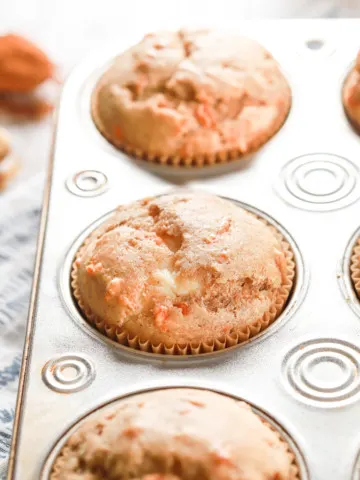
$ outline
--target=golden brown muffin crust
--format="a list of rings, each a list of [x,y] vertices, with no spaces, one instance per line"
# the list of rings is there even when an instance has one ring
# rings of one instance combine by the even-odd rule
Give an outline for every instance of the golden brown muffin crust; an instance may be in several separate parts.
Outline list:
[[[281,242],[276,237],[270,227],[233,203],[205,193],[179,193],[143,200],[119,207],[114,215],[92,234],[78,253],[74,268],[74,281],[75,295],[86,312],[90,311],[108,327],[125,331],[131,337],[137,336],[143,341],[149,340],[154,345],[161,343],[167,345],[211,342],[226,335],[238,335],[259,321],[275,304],[283,286],[289,282],[287,264]]]
[[[147,35],[142,41],[117,57],[110,68],[101,78],[93,94],[92,109],[94,120],[100,131],[115,145],[129,149],[139,156],[145,155],[150,159],[157,158],[163,162],[170,158],[172,162],[206,156],[209,163],[213,163],[215,157],[233,153],[244,154],[258,147],[274,134],[284,121],[290,107],[291,99],[290,89],[276,62],[270,54],[254,40],[243,37],[222,35],[213,31],[196,31],[162,32]]]
[[[137,395],[121,401],[115,406],[106,408],[89,419],[85,420],[71,437],[55,461],[50,480],[128,480],[132,479],[141,480],[289,480],[294,478],[293,459],[284,441],[255,415],[248,405],[212,392],[193,389],[169,389]]]

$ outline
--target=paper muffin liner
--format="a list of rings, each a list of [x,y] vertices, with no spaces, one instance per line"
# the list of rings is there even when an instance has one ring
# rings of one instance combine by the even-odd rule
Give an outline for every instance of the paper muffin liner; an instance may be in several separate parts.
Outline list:
[[[45,479],[47,480],[51,479],[52,480],[56,480],[61,479],[62,472],[64,468],[63,464],[66,463],[66,459],[71,453],[71,449],[66,443],[61,449],[59,453],[56,458],[55,458],[49,475],[49,479]]]
[[[288,456],[289,460],[291,464],[290,469],[290,475],[288,480],[301,480],[301,474],[300,470],[295,453],[294,452],[289,444],[276,427],[271,424],[265,419],[259,415],[251,408],[251,404],[246,404],[249,405],[253,413],[259,418],[261,422],[275,434],[282,445]],[[66,457],[71,453],[71,449],[68,445],[69,438],[58,454],[54,461],[51,470],[50,474],[52,480],[56,480],[61,478],[61,474],[63,467],[63,462],[66,462]]]
[[[265,425],[272,431],[275,433],[280,443],[283,445],[290,460],[291,461],[290,474],[289,480],[301,480],[301,475],[299,466],[297,462],[296,456],[290,445],[276,428],[262,417],[253,412],[261,421]]]
[[[360,238],[359,238],[356,243],[352,251],[350,266],[351,277],[355,291],[360,298]]]
[[[76,260],[82,257],[82,252],[92,237],[93,233],[87,237],[75,256],[71,273],[71,286],[73,296],[78,306],[85,317],[92,326],[112,340],[122,345],[144,352],[169,355],[193,355],[216,352],[238,345],[247,341],[264,330],[272,323],[273,323],[283,310],[290,295],[294,282],[296,266],[293,252],[289,244],[278,230],[267,222],[264,218],[254,215],[270,228],[280,243],[286,260],[286,272],[282,285],[277,292],[275,298],[268,311],[261,317],[250,325],[245,325],[243,331],[235,333],[225,334],[208,342],[173,343],[166,344],[161,342],[156,344],[152,343],[150,339],[143,339],[139,336],[131,336],[124,327],[116,327],[112,325],[108,325],[105,320],[95,315],[82,299],[77,283],[77,269]]]
[[[150,163],[155,164],[180,168],[196,168],[216,165],[225,164],[237,159],[245,159],[255,153],[271,139],[281,128],[284,124],[290,111],[291,105],[291,97],[290,95],[287,103],[281,108],[277,117],[271,126],[270,130],[260,135],[250,143],[249,147],[245,152],[238,148],[230,150],[225,150],[214,153],[202,154],[193,156],[167,155],[161,155],[142,150],[124,142],[114,136],[109,134],[96,111],[96,105],[93,100],[91,110],[93,120],[96,127],[103,137],[114,146],[132,156]]]

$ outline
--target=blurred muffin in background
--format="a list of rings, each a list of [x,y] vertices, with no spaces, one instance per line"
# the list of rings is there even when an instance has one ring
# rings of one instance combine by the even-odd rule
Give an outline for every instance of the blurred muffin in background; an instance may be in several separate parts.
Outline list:
[[[0,192],[5,189],[10,181],[14,178],[20,167],[19,161],[12,151],[11,138],[9,133],[4,128],[0,128]]]
[[[55,66],[43,51],[33,43],[22,36],[14,34],[0,35],[0,116],[11,117],[11,119],[17,121],[29,121],[38,120],[42,118],[52,111],[53,107],[51,102],[38,93],[38,87],[50,79],[54,79],[55,73]]]
[[[350,121],[357,131],[360,133],[360,52],[359,52],[356,59],[355,64],[351,71],[349,73],[345,81],[342,94],[343,96],[343,103],[345,111]]]

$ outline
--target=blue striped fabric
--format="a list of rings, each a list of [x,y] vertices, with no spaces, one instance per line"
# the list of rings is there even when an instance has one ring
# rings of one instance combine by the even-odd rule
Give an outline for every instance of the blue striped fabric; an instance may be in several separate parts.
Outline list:
[[[16,395],[22,354],[27,314],[33,271],[35,248],[39,221],[43,179],[43,175],[37,175],[26,186],[22,186],[0,197],[0,326],[1,330],[0,341],[0,479],[4,479],[6,474],[7,459],[9,454],[16,399]]]

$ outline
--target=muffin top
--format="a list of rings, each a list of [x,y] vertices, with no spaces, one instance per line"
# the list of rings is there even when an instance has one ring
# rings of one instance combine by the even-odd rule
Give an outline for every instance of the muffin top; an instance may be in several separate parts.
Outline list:
[[[269,480],[289,480],[295,478],[291,455],[284,441],[255,415],[247,404],[209,391],[190,389],[167,389],[133,396],[105,409],[84,421],[70,438],[55,462],[50,479],[55,480],[99,480],[105,478],[109,480]]]
[[[360,53],[359,51],[354,67],[350,72],[344,84],[343,93],[343,100],[345,109],[348,115],[357,128],[360,128]]]
[[[145,153],[151,158],[155,156],[163,160],[167,159],[192,158],[205,155],[209,158],[231,152],[243,154],[254,149],[271,137],[284,121],[290,107],[291,95],[289,87],[272,55],[254,40],[244,37],[223,35],[212,31],[195,31],[163,32],[149,34],[139,43],[118,56],[100,80],[93,95],[93,117],[100,131],[116,145],[130,149],[141,156]]]
[[[154,345],[162,342],[166,345],[210,342],[227,334],[239,333],[260,320],[274,304],[282,284],[286,281],[287,265],[281,242],[277,239],[273,229],[232,202],[204,193],[176,193],[142,200],[118,208],[111,218],[92,233],[79,251],[74,265],[75,295],[83,305],[107,326],[125,330],[132,337],[137,336],[143,341],[150,340]]]

